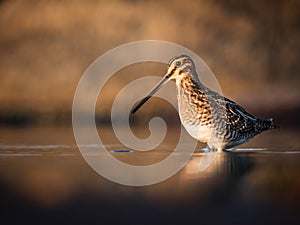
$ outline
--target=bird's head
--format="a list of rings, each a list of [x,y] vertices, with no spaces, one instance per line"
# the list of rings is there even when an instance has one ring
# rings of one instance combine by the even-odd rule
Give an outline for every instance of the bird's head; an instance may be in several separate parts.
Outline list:
[[[182,55],[174,57],[169,61],[168,65],[168,69],[166,75],[163,77],[170,80],[180,80],[184,78],[186,76],[192,76],[196,74],[196,72],[195,65],[193,61],[189,56],[185,55]]]
[[[189,56],[185,55],[181,55],[179,56],[173,57],[169,62],[167,72],[164,76],[162,80],[150,91],[148,95],[144,98],[131,110],[131,114],[135,113],[146,101],[150,98],[165,84],[169,81],[172,80],[180,81],[190,75],[193,79],[197,80],[198,78],[196,72],[195,65],[191,58]]]

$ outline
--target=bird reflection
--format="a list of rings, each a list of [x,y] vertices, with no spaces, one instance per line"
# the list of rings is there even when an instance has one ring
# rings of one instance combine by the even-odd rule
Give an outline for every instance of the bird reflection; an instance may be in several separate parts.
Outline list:
[[[230,178],[237,178],[242,176],[246,173],[250,171],[253,166],[253,162],[251,158],[250,152],[223,152],[219,153],[215,152],[208,152],[204,153],[195,153],[194,155],[186,166],[184,171],[186,175],[195,176],[215,177]]]

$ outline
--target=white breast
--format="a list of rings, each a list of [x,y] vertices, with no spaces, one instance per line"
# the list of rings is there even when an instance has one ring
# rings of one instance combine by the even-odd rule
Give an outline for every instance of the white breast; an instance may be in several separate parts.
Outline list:
[[[210,139],[212,134],[212,130],[210,128],[202,126],[198,126],[188,125],[186,124],[181,120],[182,123],[188,133],[194,138],[200,141],[205,143],[209,142]]]

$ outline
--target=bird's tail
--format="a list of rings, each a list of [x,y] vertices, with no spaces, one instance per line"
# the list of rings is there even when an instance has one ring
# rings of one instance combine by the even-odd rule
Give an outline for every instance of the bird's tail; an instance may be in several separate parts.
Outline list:
[[[262,131],[273,129],[277,129],[281,128],[279,126],[274,124],[273,122],[273,118],[268,118],[270,119],[266,119],[261,121]]]

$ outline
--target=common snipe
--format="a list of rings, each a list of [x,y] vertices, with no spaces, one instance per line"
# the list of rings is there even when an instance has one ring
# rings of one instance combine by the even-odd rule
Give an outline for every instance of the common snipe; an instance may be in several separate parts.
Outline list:
[[[170,80],[176,80],[179,114],[181,122],[190,135],[201,142],[207,143],[210,151],[219,151],[231,148],[246,142],[261,132],[277,127],[273,124],[272,119],[261,119],[251,115],[244,109],[236,103],[203,85],[200,81],[197,74],[193,60],[188,55],[182,55],[172,58],[169,62],[169,66],[166,74],[163,78],[152,90],[148,95],[144,98],[131,110],[131,114],[135,113],[140,107],[166,83]]]

